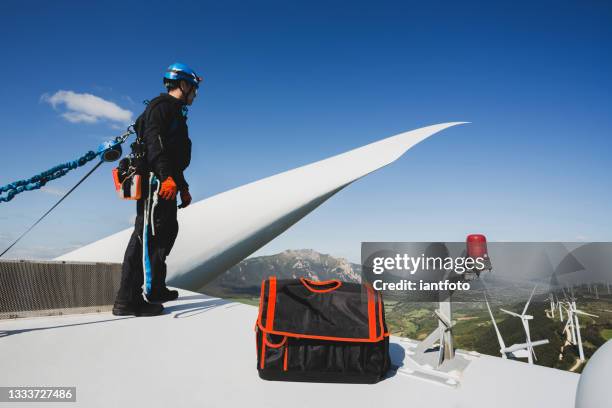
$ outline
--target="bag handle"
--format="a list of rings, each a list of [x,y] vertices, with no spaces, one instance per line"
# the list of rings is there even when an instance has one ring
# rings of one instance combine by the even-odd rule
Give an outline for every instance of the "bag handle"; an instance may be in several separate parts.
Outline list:
[[[341,286],[342,282],[336,279],[329,280],[325,281],[316,281],[301,277],[300,282],[310,291],[316,293],[325,293],[333,291],[337,289]]]
[[[274,343],[267,337],[271,334],[263,332],[263,340],[267,346],[274,348],[279,348],[283,346],[286,342],[287,340],[287,336],[282,336],[282,340],[278,343]]]

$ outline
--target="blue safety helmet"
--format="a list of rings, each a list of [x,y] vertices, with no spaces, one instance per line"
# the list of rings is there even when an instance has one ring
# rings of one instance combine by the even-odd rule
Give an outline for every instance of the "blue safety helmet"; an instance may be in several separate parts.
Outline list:
[[[203,78],[198,76],[193,69],[189,68],[187,65],[180,63],[172,63],[167,69],[164,76],[164,83],[166,80],[173,81],[177,81],[184,80],[189,83],[198,87]]]

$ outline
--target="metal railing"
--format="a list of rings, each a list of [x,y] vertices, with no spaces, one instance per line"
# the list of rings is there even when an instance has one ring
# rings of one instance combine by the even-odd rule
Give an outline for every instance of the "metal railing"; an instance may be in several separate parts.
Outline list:
[[[0,260],[0,319],[6,319],[27,317],[99,312],[111,310],[119,286],[121,273],[121,263],[101,263],[50,261],[16,260]]]

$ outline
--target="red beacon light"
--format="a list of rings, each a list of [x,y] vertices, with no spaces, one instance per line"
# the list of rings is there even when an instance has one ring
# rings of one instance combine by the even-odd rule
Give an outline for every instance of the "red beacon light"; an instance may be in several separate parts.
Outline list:
[[[488,258],[487,240],[485,236],[481,234],[471,234],[467,236],[466,242],[467,248],[467,253],[468,257],[475,258],[479,257]]]
[[[466,256],[473,259],[480,258],[484,259],[484,268],[477,268],[471,271],[472,272],[479,276],[481,271],[488,270],[488,271],[492,270],[491,262],[488,254],[487,241],[485,235],[481,234],[469,234],[466,239]]]

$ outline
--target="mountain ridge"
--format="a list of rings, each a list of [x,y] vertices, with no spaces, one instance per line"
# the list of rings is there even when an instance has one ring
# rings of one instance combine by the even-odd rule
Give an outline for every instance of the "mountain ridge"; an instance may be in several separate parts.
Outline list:
[[[201,288],[199,292],[222,297],[231,297],[249,295],[259,296],[260,287],[262,280],[270,276],[275,276],[279,279],[296,279],[302,277],[321,281],[333,279],[349,282],[361,282],[361,265],[352,263],[346,259],[318,252],[313,249],[288,249],[277,254],[254,257],[246,259],[222,274],[213,281]]]

